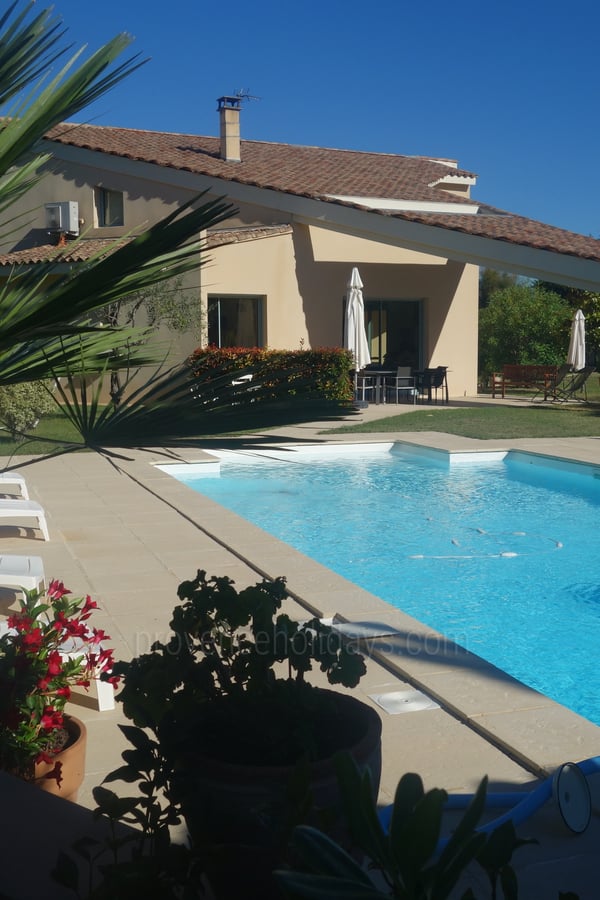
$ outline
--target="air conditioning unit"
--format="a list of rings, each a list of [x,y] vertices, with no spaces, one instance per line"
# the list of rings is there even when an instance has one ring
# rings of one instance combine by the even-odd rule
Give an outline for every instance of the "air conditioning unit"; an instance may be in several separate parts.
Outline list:
[[[54,232],[62,232],[76,237],[79,233],[79,215],[78,202],[74,201],[59,201],[45,204],[46,216],[46,226],[49,231]]]

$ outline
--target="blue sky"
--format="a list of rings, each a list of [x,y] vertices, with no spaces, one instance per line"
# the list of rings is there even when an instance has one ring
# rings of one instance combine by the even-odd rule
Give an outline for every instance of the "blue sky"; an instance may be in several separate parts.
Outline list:
[[[55,0],[55,11],[63,17],[71,42],[95,48],[122,30],[135,37],[132,50],[150,58],[148,63],[77,119],[97,124],[210,135],[218,134],[217,97],[243,89],[260,99],[245,102],[241,120],[242,137],[248,139],[457,159],[460,166],[479,175],[473,197],[498,207],[578,232],[600,238],[600,185],[598,160],[600,147],[598,35],[600,8],[595,0],[574,0],[569,4],[551,4],[537,0],[468,0],[459,4],[397,0],[304,0],[300,3],[265,0],[203,3],[198,0],[172,0],[158,5],[139,0],[104,0],[101,4],[78,0]]]

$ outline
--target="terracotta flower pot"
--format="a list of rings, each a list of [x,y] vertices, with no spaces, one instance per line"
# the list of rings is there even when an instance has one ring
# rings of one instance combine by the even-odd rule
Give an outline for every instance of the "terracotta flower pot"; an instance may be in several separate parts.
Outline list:
[[[85,759],[87,739],[87,732],[84,723],[75,716],[65,716],[65,726],[69,734],[69,741],[66,747],[54,757],[53,763],[38,763],[35,767],[34,783],[41,789],[73,802],[77,801],[78,791],[83,781],[85,773]],[[58,760],[61,764],[61,773],[62,779],[59,786],[55,778],[44,777],[52,770]]]

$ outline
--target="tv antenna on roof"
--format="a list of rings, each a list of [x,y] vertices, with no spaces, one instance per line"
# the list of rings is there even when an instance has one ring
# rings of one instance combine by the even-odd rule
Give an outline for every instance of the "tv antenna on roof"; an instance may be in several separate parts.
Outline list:
[[[262,98],[255,96],[251,95],[248,88],[241,88],[234,92],[233,96],[240,101],[245,100],[250,100],[257,101]]]

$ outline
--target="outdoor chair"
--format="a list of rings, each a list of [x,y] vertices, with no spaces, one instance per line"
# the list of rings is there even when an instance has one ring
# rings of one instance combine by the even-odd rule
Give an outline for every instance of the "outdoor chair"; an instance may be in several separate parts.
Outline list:
[[[570,378],[565,379],[563,385],[557,385],[553,392],[551,399],[561,402],[579,399],[587,403],[587,396],[586,383],[595,370],[595,366],[588,366],[578,372],[572,374]]]
[[[385,385],[386,399],[394,398],[395,404],[399,403],[400,395],[407,399],[411,399],[414,404],[416,399],[417,390],[415,386],[415,380],[410,366],[399,366],[395,376],[387,377],[385,381]]]
[[[374,377],[364,372],[357,373],[356,378],[356,382],[355,399],[363,402],[368,401],[369,398],[373,399],[375,395],[375,381]]]
[[[552,379],[551,383],[541,386],[533,395],[531,399],[533,402],[543,396],[543,400],[556,399],[556,395],[557,391],[566,388],[573,376],[572,366],[567,363],[560,366]]]
[[[428,403],[434,402],[437,403],[438,395],[438,391],[442,391],[442,402],[448,402],[447,366],[439,366],[434,368],[429,368],[415,374],[420,395],[426,395]]]

